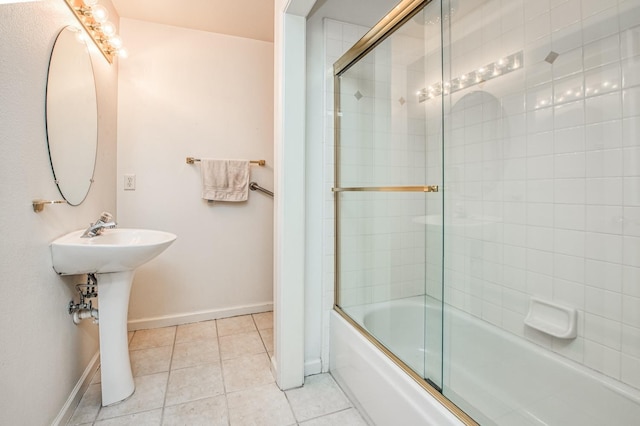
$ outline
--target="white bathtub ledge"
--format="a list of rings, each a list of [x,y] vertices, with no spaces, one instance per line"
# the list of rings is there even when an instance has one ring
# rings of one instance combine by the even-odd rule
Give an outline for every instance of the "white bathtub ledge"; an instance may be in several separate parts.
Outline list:
[[[373,423],[380,426],[401,424],[415,425],[464,426],[462,422],[445,407],[430,395],[409,376],[358,332],[337,313],[331,312],[331,341],[330,372],[346,393]]]

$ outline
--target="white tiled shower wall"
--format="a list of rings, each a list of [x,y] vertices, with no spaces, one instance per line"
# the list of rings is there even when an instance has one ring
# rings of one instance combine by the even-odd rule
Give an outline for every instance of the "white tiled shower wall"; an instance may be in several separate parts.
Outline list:
[[[341,78],[340,90],[341,116],[340,154],[341,173],[339,186],[344,187],[421,185],[425,178],[425,126],[424,113],[413,96],[407,94],[411,72],[415,68],[414,74],[423,75],[423,40],[407,36],[400,30],[353,66]],[[341,201],[341,305],[345,307],[424,294],[425,244],[422,224],[411,220],[425,215],[425,198],[424,193],[346,192],[337,195]]]
[[[524,51],[523,69],[445,97],[445,300],[453,305],[629,385],[640,388],[640,76],[640,4],[636,1],[597,0],[537,1],[512,0],[464,1],[444,35],[445,80],[463,75],[513,53]],[[326,93],[325,170],[325,313],[332,309],[334,276],[333,239],[333,86],[331,66],[335,60],[366,32],[367,28],[325,20]],[[571,306],[579,310],[578,339],[568,341],[557,340],[526,328],[523,322],[531,296]],[[441,151],[439,144],[441,98],[422,103],[427,113],[426,182],[439,184]],[[386,291],[359,290],[353,302],[377,301]],[[406,87],[407,94],[440,80],[432,69],[424,69],[425,81],[417,87]],[[436,265],[427,266],[429,288],[435,295],[440,272]],[[427,227],[426,252],[437,249],[437,228]],[[413,214],[438,214],[437,203],[425,206],[416,202]],[[427,36],[427,64],[433,64],[435,54]],[[553,64],[543,61],[551,50],[560,54]],[[367,220],[373,230],[377,221],[371,213]],[[365,208],[359,212],[373,212],[377,209]],[[409,77],[408,86],[416,83]]]
[[[640,387],[640,3],[636,1],[594,0],[540,1],[476,1],[476,8],[453,19],[444,53],[446,78],[454,78],[521,50],[525,53],[523,69],[456,93],[445,99],[445,292],[445,301],[509,331],[524,337],[631,386]],[[523,323],[531,296],[578,308],[578,337],[573,340],[559,340],[526,328]],[[552,64],[544,61],[550,51],[560,54]]]

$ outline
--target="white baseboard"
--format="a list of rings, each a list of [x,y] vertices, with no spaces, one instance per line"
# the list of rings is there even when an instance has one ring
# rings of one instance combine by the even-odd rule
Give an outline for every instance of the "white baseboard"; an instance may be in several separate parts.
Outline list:
[[[85,370],[72,391],[59,413],[51,424],[55,426],[62,425],[66,425],[70,419],[83,396],[90,384],[93,377],[99,366],[99,350],[92,358]]]
[[[320,358],[315,359],[311,360],[306,360],[304,366],[304,373],[305,377],[307,376],[319,374],[323,372],[322,369],[322,362]]]
[[[140,319],[128,321],[128,330],[130,331],[179,325],[230,317],[272,311],[273,309],[273,303],[263,303],[261,304],[250,305],[235,307],[187,313]]]

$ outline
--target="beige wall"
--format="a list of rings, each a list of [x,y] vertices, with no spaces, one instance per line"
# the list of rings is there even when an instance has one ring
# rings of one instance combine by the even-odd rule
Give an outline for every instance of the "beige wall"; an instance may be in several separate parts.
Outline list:
[[[273,297],[273,199],[251,190],[248,201],[239,203],[208,203],[201,199],[200,164],[185,164],[186,156],[239,159],[265,159],[266,167],[251,166],[252,179],[265,188],[273,189],[273,43],[180,28],[123,18],[121,32],[131,56],[120,65],[118,115],[118,221],[121,227],[143,227],[170,231],[178,236],[176,242],[163,254],[137,271],[133,287],[129,311],[130,328],[141,328],[180,323],[271,309]],[[136,191],[123,191],[123,174],[136,174]]]
[[[75,19],[61,0],[40,2],[0,5],[0,150],[0,186],[2,194],[0,264],[0,424],[45,425],[54,421],[98,349],[97,326],[89,322],[75,326],[67,312],[67,303],[75,294],[74,284],[81,282],[83,277],[58,277],[52,269],[49,243],[61,235],[83,227],[103,210],[115,211],[115,178],[117,67],[109,65],[91,45],[97,84],[99,120],[99,141],[94,183],[86,201],[79,207],[61,205],[47,206],[43,213],[34,214],[30,202],[38,197],[53,200],[61,198],[54,183],[48,157],[44,109],[48,62],[56,36],[65,25],[74,24]]]

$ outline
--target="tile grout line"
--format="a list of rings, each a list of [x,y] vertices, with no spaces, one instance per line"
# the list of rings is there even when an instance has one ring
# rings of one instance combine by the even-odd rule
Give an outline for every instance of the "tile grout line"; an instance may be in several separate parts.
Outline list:
[[[296,426],[300,424],[286,391],[278,388],[280,392],[284,395],[286,401],[294,420]],[[269,352],[262,334],[260,330],[253,314],[251,316],[262,343],[265,350],[265,353],[270,362]],[[274,384],[278,387],[276,382],[274,377]]]
[[[165,411],[167,396],[169,388],[169,382],[171,377],[172,365],[175,351],[175,347],[177,339],[178,326],[174,326],[175,330],[172,347],[170,360],[168,368],[167,381],[165,387],[165,394],[163,399],[163,403],[161,409],[161,414],[160,425],[164,424],[164,419]]]
[[[260,330],[254,316],[254,314],[251,314],[251,317],[261,342],[265,350],[265,352],[269,358],[268,352],[268,348],[267,348],[263,337],[261,332],[260,334]]]
[[[96,413],[95,417],[91,423],[93,426],[97,420],[99,416],[99,414],[102,409],[102,401],[100,397],[100,399],[99,408]],[[98,369],[97,368],[96,373],[94,373],[94,379],[96,374],[98,374],[98,370],[101,375],[101,366],[99,365]],[[82,397],[83,399],[89,389],[88,387]],[[101,387],[101,382],[100,384],[100,389]],[[76,411],[77,409],[79,407],[76,407]],[[100,395],[101,397],[101,393],[100,391]],[[90,385],[88,386],[91,386],[91,382]],[[93,377],[92,380],[93,382]],[[75,410],[74,413],[75,415]]]
[[[299,425],[300,422],[299,421],[291,403],[288,396],[287,392],[283,390],[280,391],[283,393],[288,405],[291,412],[295,421],[295,425]]]
[[[101,412],[103,408],[102,403],[102,379],[100,378],[100,385],[101,393],[100,391],[101,396],[98,411],[97,411],[94,419],[91,423],[92,426],[95,425],[99,418]],[[136,332],[135,330],[129,339],[129,336],[127,342],[127,348]],[[100,363],[96,372],[94,375],[98,373],[98,370],[102,375],[101,370],[101,360],[100,358]],[[85,394],[86,396],[86,392],[85,390]],[[83,397],[84,399],[84,394]]]
[[[95,425],[98,421],[99,415],[103,408],[102,403],[102,398],[100,401],[99,408],[94,419],[91,423],[91,425]],[[127,350],[137,331],[134,331],[130,338],[128,336],[127,345]],[[98,372],[99,371],[101,375],[101,362],[96,371],[97,372],[93,375],[95,376]],[[101,378],[100,385],[101,390],[102,388],[102,380]],[[86,390],[85,393],[86,395]]]
[[[218,320],[215,320],[216,335],[216,339],[218,350],[218,358],[220,365],[220,374],[222,382],[223,394],[227,416],[227,425],[230,426],[231,422],[230,417],[229,403],[228,402],[226,384],[225,380],[223,363],[222,356],[220,348],[220,338],[218,326]]]

